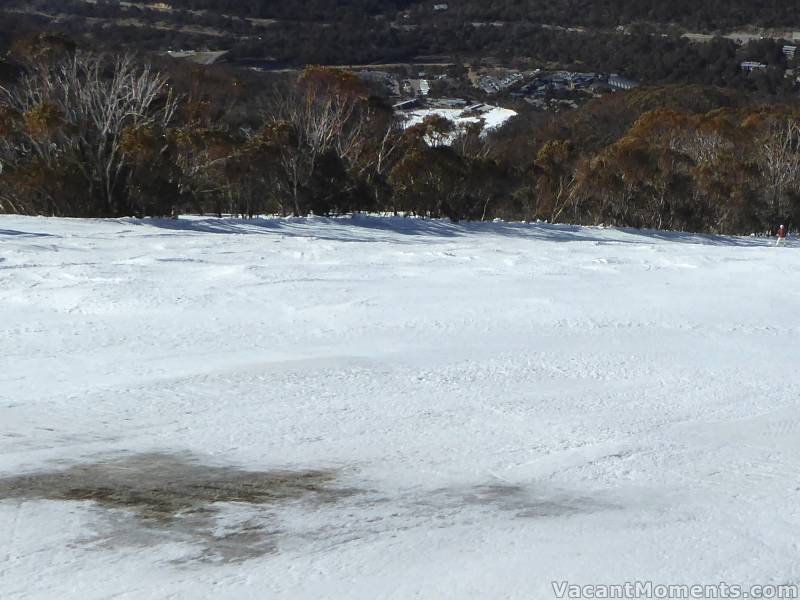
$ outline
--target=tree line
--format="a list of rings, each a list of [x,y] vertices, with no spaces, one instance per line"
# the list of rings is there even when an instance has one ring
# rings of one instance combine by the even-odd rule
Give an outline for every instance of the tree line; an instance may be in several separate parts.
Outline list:
[[[169,4],[175,9],[201,10],[218,14],[289,20],[332,22],[345,15],[381,16],[389,19],[396,18],[400,12],[410,17],[430,18],[433,13],[440,18],[447,17],[467,21],[502,21],[511,22],[528,21],[553,25],[599,27],[613,27],[641,22],[665,25],[676,24],[691,30],[708,32],[729,30],[750,25],[787,28],[800,25],[800,17],[792,4],[788,2],[745,0],[707,0],[700,2],[689,0],[673,0],[667,3],[660,0],[491,0],[448,0],[448,11],[435,12],[432,6],[437,3],[426,0],[306,0],[301,3],[278,0],[170,0]],[[40,4],[55,6],[62,4],[66,0],[34,0]],[[119,3],[109,0],[100,0],[101,4],[115,5]]]
[[[352,72],[314,66],[281,81],[230,70],[166,64],[163,71],[131,55],[112,56],[79,49],[66,38],[44,35],[14,45],[15,75],[0,85],[0,212],[84,217],[161,216],[189,213],[230,214],[251,217],[261,214],[344,214],[363,211],[465,219],[503,218],[735,233],[770,230],[776,223],[800,220],[800,112],[796,104],[763,104],[749,94],[702,86],[671,86],[640,89],[591,101],[577,111],[548,115],[524,110],[499,131],[486,131],[480,122],[459,130],[450,120],[432,115],[414,127],[405,127],[384,100],[371,94],[367,85]]]
[[[524,20],[555,25],[605,28],[642,23],[665,25],[677,25],[685,29],[702,32],[723,32],[752,25],[765,27],[790,28],[800,24],[800,18],[794,6],[786,2],[746,0],[673,0],[666,2],[659,0],[495,0],[488,2],[477,0],[450,0],[448,13],[451,17],[473,21],[478,20],[514,22]],[[427,3],[421,3],[420,10],[425,10]]]

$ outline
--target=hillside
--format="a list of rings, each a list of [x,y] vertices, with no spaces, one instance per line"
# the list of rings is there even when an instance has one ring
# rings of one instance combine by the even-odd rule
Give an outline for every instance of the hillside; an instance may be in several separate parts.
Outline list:
[[[317,0],[299,3],[279,1],[175,0],[168,2],[98,2],[91,0],[9,0],[0,9],[4,22],[0,26],[0,49],[3,35],[43,29],[65,33],[85,45],[154,52],[207,50],[226,53],[226,61],[236,65],[277,70],[300,68],[306,65],[423,65],[435,63],[535,68],[546,66],[581,71],[619,73],[647,83],[703,83],[779,93],[793,91],[794,79],[783,82],[784,69],[797,66],[780,52],[783,45],[800,41],[800,18],[790,3],[763,3],[750,0],[670,3],[632,0],[529,0],[424,2],[405,0]],[[751,82],[752,77],[737,76],[742,61],[758,61],[770,67],[770,73],[762,73]]]
[[[137,220],[78,220],[1,216],[0,226],[0,507],[0,586],[4,598],[248,598],[554,598],[550,581],[763,584],[797,583],[796,547],[800,526],[797,497],[799,387],[796,364],[798,240],[779,250],[768,239],[700,236],[642,231],[501,223],[461,224],[419,219]]]

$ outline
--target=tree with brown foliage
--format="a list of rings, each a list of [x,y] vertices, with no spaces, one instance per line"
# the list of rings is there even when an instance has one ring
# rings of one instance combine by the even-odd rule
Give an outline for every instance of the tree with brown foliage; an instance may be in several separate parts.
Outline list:
[[[6,167],[0,181],[5,196],[15,195],[32,211],[45,198],[49,198],[54,212],[64,214],[82,214],[87,207],[95,215],[112,216],[132,213],[125,183],[128,177],[123,139],[129,128],[150,128],[164,130],[174,115],[178,100],[170,94],[166,81],[149,67],[137,65],[130,56],[111,59],[82,52],[77,52],[65,59],[32,65],[25,76],[13,87],[0,87],[0,108],[9,115],[5,121],[17,125],[10,136],[5,136],[0,147],[0,160]],[[5,178],[20,170],[44,171],[42,176],[31,177],[34,182],[79,173],[86,188],[76,197],[56,198],[46,185],[33,188],[9,187]]]

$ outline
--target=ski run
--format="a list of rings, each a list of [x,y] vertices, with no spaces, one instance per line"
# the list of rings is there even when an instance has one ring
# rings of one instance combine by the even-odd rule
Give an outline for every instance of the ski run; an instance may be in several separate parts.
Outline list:
[[[800,254],[793,239],[782,249],[773,240],[517,223],[458,224],[409,218],[274,219],[76,220],[0,217],[0,596],[1,600],[488,599],[538,600],[556,597],[553,581],[577,586],[646,581],[662,584],[800,585],[800,322]]]

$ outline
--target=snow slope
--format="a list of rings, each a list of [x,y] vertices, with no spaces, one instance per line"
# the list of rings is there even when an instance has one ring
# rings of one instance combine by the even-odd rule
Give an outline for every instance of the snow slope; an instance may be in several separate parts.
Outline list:
[[[508,120],[517,115],[516,111],[494,106],[482,105],[481,110],[469,112],[463,109],[434,108],[426,109],[419,109],[405,113],[404,127],[408,128],[420,124],[429,116],[435,115],[451,120],[459,132],[471,124],[483,122],[484,133],[498,128],[505,124]]]
[[[323,503],[299,499],[256,505],[243,501],[216,505],[199,526],[187,516],[163,526],[95,501],[54,499],[34,494],[0,497],[0,599],[335,599],[554,598],[550,581],[767,584],[800,583],[800,410],[797,339],[800,328],[800,251],[768,247],[767,240],[502,223],[460,225],[409,219],[104,221],[0,217],[0,496],[9,479],[154,453],[232,469],[331,470],[344,493]],[[241,557],[255,531],[271,550]]]

